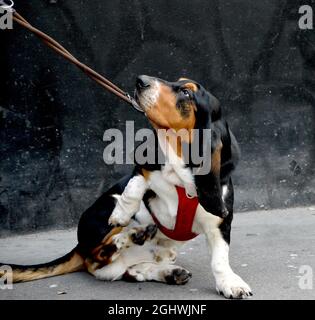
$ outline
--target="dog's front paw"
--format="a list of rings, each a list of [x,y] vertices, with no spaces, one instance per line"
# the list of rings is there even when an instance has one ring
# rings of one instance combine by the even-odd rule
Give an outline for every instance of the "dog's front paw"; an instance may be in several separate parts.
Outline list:
[[[253,295],[251,291],[251,289],[248,284],[244,281],[239,276],[234,273],[228,273],[230,274],[221,275],[216,277],[216,289],[218,293],[224,295],[225,298],[234,299],[243,299]]]
[[[108,221],[109,224],[115,226],[127,226],[129,223],[131,218],[129,214],[123,211],[121,207],[120,206],[116,206],[111,215]]]

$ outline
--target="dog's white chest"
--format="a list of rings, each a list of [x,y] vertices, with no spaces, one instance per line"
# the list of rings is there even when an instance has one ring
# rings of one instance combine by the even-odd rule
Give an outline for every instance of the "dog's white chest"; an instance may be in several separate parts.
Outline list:
[[[152,211],[162,225],[170,229],[174,229],[175,226],[178,207],[178,197],[175,185],[183,186],[182,180],[178,177],[176,173],[170,166],[166,165],[161,171],[155,171],[151,173],[148,183],[150,189],[155,192],[157,196],[150,201],[150,206]]]

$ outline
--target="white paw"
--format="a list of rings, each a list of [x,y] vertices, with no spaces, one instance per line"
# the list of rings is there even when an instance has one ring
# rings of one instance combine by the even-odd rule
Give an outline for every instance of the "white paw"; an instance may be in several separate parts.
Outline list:
[[[218,293],[224,295],[225,298],[234,299],[243,299],[253,295],[252,294],[251,289],[247,283],[242,280],[239,276],[234,273],[230,273],[225,275],[219,276],[216,277],[216,289]]]
[[[109,224],[111,225],[118,226],[116,225],[123,226],[127,226],[129,223],[131,218],[129,214],[123,211],[120,206],[116,206],[111,215],[108,221]]]

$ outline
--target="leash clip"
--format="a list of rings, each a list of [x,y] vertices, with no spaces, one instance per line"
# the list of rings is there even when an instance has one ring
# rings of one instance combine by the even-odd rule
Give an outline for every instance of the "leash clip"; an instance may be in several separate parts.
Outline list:
[[[140,107],[134,98],[132,96],[131,97],[129,93],[125,93],[125,95],[129,100],[133,107],[138,111],[142,113],[144,112]]]
[[[0,0],[0,6],[1,8],[10,12],[14,12],[15,11],[13,7],[14,7],[14,1],[12,0]]]

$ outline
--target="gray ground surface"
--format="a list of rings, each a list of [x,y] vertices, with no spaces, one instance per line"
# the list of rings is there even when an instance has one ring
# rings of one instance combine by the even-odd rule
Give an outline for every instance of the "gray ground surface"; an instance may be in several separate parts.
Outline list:
[[[240,213],[235,216],[231,252],[231,265],[252,287],[255,299],[315,299],[315,274],[313,278],[313,290],[302,290],[299,286],[299,268],[303,265],[308,265],[315,269],[315,208],[306,208]],[[186,286],[172,286],[156,283],[101,282],[86,273],[76,273],[27,283],[15,284],[13,290],[0,290],[0,299],[147,299],[223,299],[216,295],[213,278],[210,272],[210,259],[207,252],[204,236],[200,236],[195,241],[191,241],[184,246],[180,252],[178,262],[190,270],[194,276]],[[76,242],[76,234],[75,229],[64,231],[52,231],[0,239],[0,261],[22,264],[46,262],[63,254],[72,248]],[[58,295],[59,290],[67,294]]]

